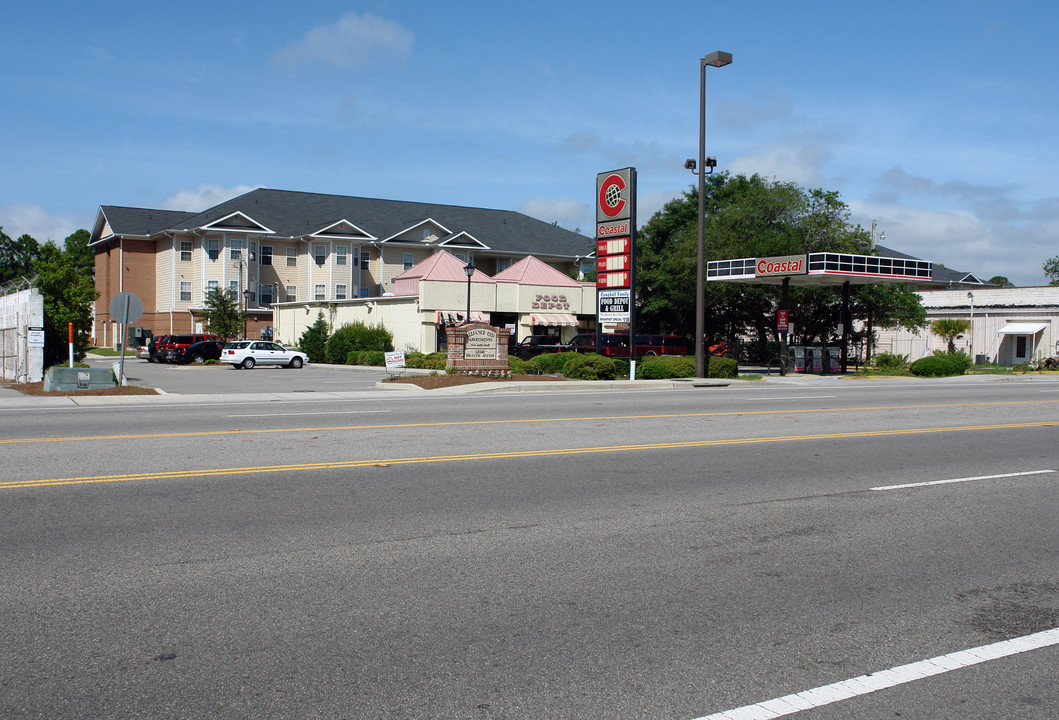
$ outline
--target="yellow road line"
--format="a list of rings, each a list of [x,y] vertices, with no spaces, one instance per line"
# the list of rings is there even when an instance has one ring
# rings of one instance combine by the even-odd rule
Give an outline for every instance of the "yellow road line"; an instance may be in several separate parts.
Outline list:
[[[883,411],[1052,404],[1059,403],[1058,399],[1054,400],[1011,401],[887,406],[871,406],[847,408],[816,408],[756,410],[638,415],[481,420],[363,425],[301,427],[289,428],[262,428],[184,432],[30,438],[14,438],[0,439],[0,445],[67,442],[230,436],[263,434],[420,428],[565,422],[587,422],[719,417],[818,413]]]
[[[1059,424],[1059,420],[1018,423],[882,430],[771,437],[740,438],[644,444],[486,452],[468,454],[361,460],[282,465],[162,471],[121,475],[110,475],[0,482],[0,490],[20,488],[181,478],[359,468],[376,466],[381,467],[396,465],[555,456],[585,454],[752,444],[891,436],[927,433],[941,433],[1045,427]]]

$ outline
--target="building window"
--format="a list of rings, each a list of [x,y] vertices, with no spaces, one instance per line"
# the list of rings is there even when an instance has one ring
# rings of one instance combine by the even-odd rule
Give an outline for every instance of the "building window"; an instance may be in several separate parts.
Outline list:
[[[335,299],[338,300],[342,300],[346,299],[347,293],[347,285],[343,284],[336,284]]]
[[[230,280],[229,283],[228,292],[232,300],[238,302],[239,300],[238,294],[239,294],[239,280]]]
[[[218,259],[220,250],[220,238],[207,238],[207,250],[208,256],[211,261],[215,261]]]
[[[347,265],[347,247],[340,245],[335,247],[335,264],[339,266],[343,266]]]
[[[361,251],[360,256],[361,266],[365,268],[369,267],[370,259],[370,253],[367,251]]]
[[[229,239],[230,255],[230,260],[237,261],[242,259],[242,239]]]
[[[297,300],[297,290],[296,286],[292,285],[287,285],[285,288],[285,300],[288,302],[293,302]]]
[[[219,290],[219,280],[207,280],[206,293],[206,297],[209,298],[210,294],[215,292]]]
[[[403,270],[407,270],[411,268],[414,264],[414,257],[413,253],[403,253]]]
[[[500,272],[510,267],[512,263],[510,258],[503,259],[498,259],[496,265],[496,271]]]
[[[322,266],[326,262],[327,250],[326,246],[322,245],[316,245],[313,247],[314,261],[318,266]]]
[[[466,263],[467,261],[466,253],[454,252],[454,256],[460,260],[462,262]]]
[[[263,306],[268,306],[272,304],[272,286],[263,284],[259,288],[261,304]]]
[[[180,260],[183,262],[191,262],[192,258],[192,241],[180,241]]]
[[[180,281],[180,301],[185,302],[190,302],[192,298],[192,283],[189,281]]]
[[[314,300],[326,300],[325,288],[325,284],[316,284],[314,287]]]
[[[261,245],[261,255],[260,264],[265,265],[272,266],[273,250],[272,246]]]
[[[297,267],[297,262],[298,248],[286,248],[286,267]]]
[[[364,298],[371,297],[371,289],[367,287],[361,286],[359,289],[359,297]]]
[[[248,262],[254,262],[257,258],[256,259],[257,251],[257,245],[256,241],[249,241],[247,246],[248,250]]]

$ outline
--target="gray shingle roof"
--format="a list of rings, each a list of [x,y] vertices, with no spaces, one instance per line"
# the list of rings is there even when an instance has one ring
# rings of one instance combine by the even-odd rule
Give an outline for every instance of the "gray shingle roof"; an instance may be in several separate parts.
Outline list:
[[[203,227],[238,212],[259,223],[283,238],[303,238],[345,219],[380,241],[391,237],[428,219],[434,220],[454,234],[466,232],[499,254],[575,257],[588,255],[596,249],[593,239],[517,212],[458,206],[265,189],[256,189],[199,213],[187,213],[106,206],[100,209],[117,234],[150,234],[167,230],[190,230]]]

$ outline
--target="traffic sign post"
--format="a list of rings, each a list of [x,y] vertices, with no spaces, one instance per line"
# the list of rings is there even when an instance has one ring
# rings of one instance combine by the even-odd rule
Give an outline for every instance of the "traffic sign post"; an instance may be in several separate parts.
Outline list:
[[[122,292],[115,295],[112,299],[109,308],[111,318],[121,318],[121,341],[119,345],[120,353],[118,380],[118,386],[124,384],[124,371],[125,353],[128,335],[128,323],[136,321],[142,316],[143,302],[133,293]]]

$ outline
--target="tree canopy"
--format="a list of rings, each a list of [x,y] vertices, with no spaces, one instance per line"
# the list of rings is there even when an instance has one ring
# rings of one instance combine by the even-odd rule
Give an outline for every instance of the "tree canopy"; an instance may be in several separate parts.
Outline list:
[[[1049,281],[1049,285],[1059,285],[1059,255],[1049,258],[1043,265],[1043,270],[1046,277]]]
[[[790,255],[822,251],[868,253],[869,233],[851,222],[849,209],[837,192],[818,189],[806,190],[794,183],[771,181],[762,177],[717,173],[706,178],[704,234],[707,260]],[[644,225],[637,237],[637,279],[638,325],[694,338],[698,193],[694,187],[667,204]],[[781,291],[776,287],[725,283],[707,283],[705,309],[706,339],[733,339],[748,336],[762,343],[776,339],[775,315]],[[864,286],[855,287],[851,297],[851,308],[855,318],[872,321],[875,327],[901,326],[919,330],[925,323],[925,314],[917,294],[909,286]],[[834,342],[841,302],[841,288],[791,288],[790,317],[795,338],[799,343]]]

